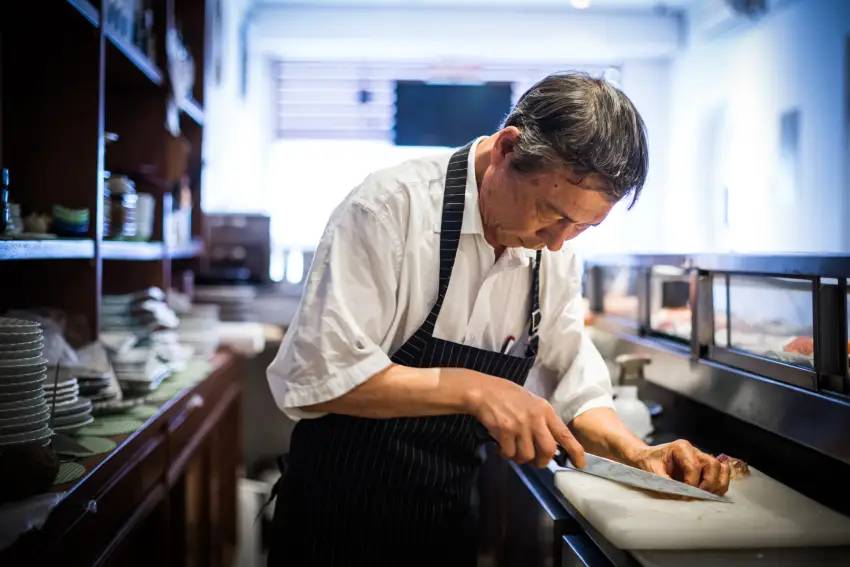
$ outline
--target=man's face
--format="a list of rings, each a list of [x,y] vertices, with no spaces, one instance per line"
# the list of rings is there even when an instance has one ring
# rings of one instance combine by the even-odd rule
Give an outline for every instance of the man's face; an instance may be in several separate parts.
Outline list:
[[[600,224],[606,217],[614,205],[601,190],[603,181],[596,175],[582,177],[577,175],[567,166],[554,171],[534,173],[520,173],[509,167],[510,153],[505,158],[485,172],[481,185],[481,211],[486,239],[492,244],[507,247],[559,250],[565,241],[573,239],[588,228]]]

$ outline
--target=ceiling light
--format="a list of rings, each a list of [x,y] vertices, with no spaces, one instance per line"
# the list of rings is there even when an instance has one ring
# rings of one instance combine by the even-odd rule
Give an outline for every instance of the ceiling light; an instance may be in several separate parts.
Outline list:
[[[571,5],[575,8],[578,9],[585,9],[589,7],[591,2],[589,1],[591,0],[570,0]]]

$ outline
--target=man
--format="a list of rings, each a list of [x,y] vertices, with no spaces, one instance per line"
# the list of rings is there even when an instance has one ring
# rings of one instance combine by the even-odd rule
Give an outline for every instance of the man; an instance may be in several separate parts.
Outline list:
[[[475,564],[470,531],[470,497],[483,441],[496,440],[504,458],[545,467],[560,444],[579,467],[584,464],[584,449],[721,494],[728,488],[729,468],[683,441],[651,447],[633,435],[613,412],[607,367],[583,331],[578,262],[564,242],[601,223],[621,198],[637,198],[646,177],[647,151],[643,121],[629,99],[609,83],[576,73],[548,76],[522,96],[500,130],[448,155],[410,161],[369,176],[334,212],[318,248],[300,307],[276,360],[268,367],[269,384],[279,407],[298,422],[292,437],[288,468],[280,484],[270,564],[319,565]]]

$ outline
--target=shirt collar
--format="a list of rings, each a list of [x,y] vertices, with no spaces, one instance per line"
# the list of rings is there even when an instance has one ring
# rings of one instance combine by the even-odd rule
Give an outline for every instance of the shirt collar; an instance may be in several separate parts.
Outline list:
[[[483,225],[479,208],[479,190],[475,173],[475,162],[476,150],[479,143],[485,137],[481,136],[472,143],[469,154],[467,165],[467,178],[466,182],[464,212],[462,220],[461,231],[462,234],[475,234],[484,237]],[[504,253],[521,258],[533,258],[537,252],[533,250],[520,247],[516,248],[508,248]]]

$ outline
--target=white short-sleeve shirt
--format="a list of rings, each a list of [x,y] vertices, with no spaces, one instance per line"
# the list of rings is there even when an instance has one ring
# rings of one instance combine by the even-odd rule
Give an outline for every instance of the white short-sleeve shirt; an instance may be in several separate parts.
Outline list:
[[[441,212],[446,171],[451,152],[410,161],[369,175],[333,212],[317,249],[302,300],[277,355],[266,373],[276,404],[293,420],[323,416],[298,408],[338,398],[391,364],[390,355],[416,331],[428,314],[437,296]],[[509,247],[496,262],[494,249],[484,239],[474,164],[476,141],[470,152],[461,237],[449,287],[433,333],[438,338],[490,350],[500,351],[507,337],[516,337],[510,354],[523,355],[526,345],[533,250]],[[608,369],[584,330],[580,293],[580,266],[568,242],[559,252],[543,251],[540,278],[541,318],[539,352],[525,387],[548,399],[566,422],[592,407],[613,407]]]

